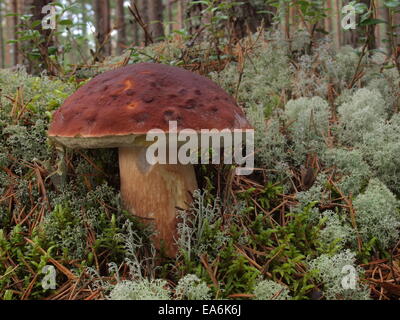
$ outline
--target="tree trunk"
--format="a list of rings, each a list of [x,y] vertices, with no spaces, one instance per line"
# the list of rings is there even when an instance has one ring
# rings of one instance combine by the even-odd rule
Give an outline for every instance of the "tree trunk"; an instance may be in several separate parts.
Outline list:
[[[241,1],[229,0],[219,0],[214,2],[216,6],[222,3],[228,2],[232,4],[231,9],[222,9],[222,14],[228,16],[228,21],[221,21],[219,25],[214,25],[217,29],[214,31],[222,30],[227,31],[226,34],[235,39],[240,39],[257,31],[263,22],[265,27],[271,26],[272,18],[271,14],[260,13],[259,11],[274,10],[271,6],[264,4],[257,3],[253,0],[245,0]],[[188,28],[191,35],[195,34],[206,24],[210,23],[210,20],[215,13],[207,14],[206,17],[202,11],[206,8],[206,5],[200,2],[193,4],[189,4],[186,9],[181,8],[180,11],[186,10],[185,18],[188,20]],[[288,10],[288,5],[286,5],[286,9]],[[285,23],[281,26],[285,27]]]
[[[186,9],[186,0],[182,0],[178,1],[178,17],[179,29],[181,29],[185,28]]]
[[[85,56],[89,53],[88,34],[88,27],[87,29],[88,17],[86,7],[86,2],[84,1],[81,5],[81,10],[82,14],[81,16],[81,20],[80,20],[82,25],[81,32],[82,30],[82,35],[84,39],[81,45]]]
[[[14,44],[11,44],[6,42],[5,45],[5,63],[6,67],[9,67],[13,65],[13,55],[12,53],[14,49]],[[8,41],[14,39],[13,22],[13,17],[9,16],[6,16],[5,19],[6,20],[5,37]],[[5,4],[5,14],[9,14],[12,13],[12,5],[11,1],[6,1]]]
[[[0,2],[0,68],[4,68],[5,66],[5,50],[4,41],[3,22],[3,4],[4,3]]]
[[[230,14],[230,23],[232,27],[233,34],[233,38],[240,39],[244,37],[257,31],[257,28],[261,25],[263,20],[265,25],[270,25],[270,17],[266,15],[258,13],[257,7],[249,0],[243,0],[241,5],[237,5],[232,7]],[[237,2],[233,0],[229,0],[229,2]]]
[[[392,15],[392,24],[394,27],[392,31],[392,32],[396,32],[396,35],[394,36],[394,40],[397,45],[400,45],[399,36],[397,36],[400,24],[400,15],[399,13],[395,13],[393,14]]]
[[[390,31],[390,29],[387,24],[380,24],[377,29],[377,44],[379,48],[384,49],[387,53],[391,54],[390,36],[389,38],[388,34]],[[385,21],[389,23],[390,18],[389,17],[389,9],[383,6],[381,6],[378,10],[378,19],[384,20]]]
[[[41,34],[41,38],[45,41],[39,44],[37,49],[38,49],[41,56],[40,62],[43,66],[33,65],[32,61],[28,59],[25,54],[25,62],[23,63],[27,65],[28,72],[32,73],[36,73],[40,72],[43,67],[52,74],[56,74],[57,71],[48,54],[48,48],[54,45],[54,41],[53,34],[54,30],[48,29],[44,29],[40,23],[39,25],[34,28]],[[46,13],[42,13],[42,9],[47,5],[53,2],[52,0],[26,0],[22,1],[19,1],[20,5],[19,12],[25,14],[32,14],[31,22],[37,21],[41,21],[46,15]],[[38,45],[36,44],[32,42],[29,45],[33,47]],[[19,60],[22,61],[22,58]]]
[[[279,12],[280,17],[280,30],[284,38],[287,40],[290,38],[290,12],[291,14],[290,8],[288,3],[281,3],[281,8]]]
[[[164,7],[162,1],[163,0],[150,0],[148,5],[148,9],[149,19],[150,23],[149,30],[154,40],[156,41],[163,37],[164,37],[163,16]]]
[[[18,65],[20,61],[19,60],[19,43],[17,42],[16,41],[13,45],[13,65]],[[18,39],[18,18],[17,16],[13,16],[13,21],[12,25],[13,31],[13,35],[14,39]],[[18,2],[18,0],[13,0],[12,3],[12,12],[16,14],[19,13]]]
[[[133,2],[135,2],[139,12],[139,14],[145,25],[145,26],[149,32],[150,31],[149,20],[149,12],[148,1],[150,0],[133,0]],[[146,36],[142,29],[139,37],[139,42],[146,42]]]
[[[139,45],[140,41],[139,32],[139,26],[137,22],[136,21],[132,21],[131,24],[131,30],[132,36],[131,34],[132,44],[135,46]]]
[[[125,15],[124,4],[124,0],[118,0],[116,6],[117,26],[118,30],[117,51],[118,54],[122,54],[123,51],[126,47],[126,32]]]
[[[107,56],[111,55],[111,45],[110,36],[111,32],[110,9],[110,4],[109,0],[94,0],[93,5],[95,13],[95,17],[97,36],[97,52],[101,54]]]
[[[41,21],[45,16],[47,14],[42,13],[42,9],[47,5],[53,2],[52,0],[26,0],[24,1],[18,1],[19,3],[19,13],[27,14],[28,13],[32,14],[31,22],[38,20]],[[50,39],[51,34],[51,30],[49,29],[43,29],[41,24],[35,28],[35,30],[39,31],[42,36],[48,41],[46,42],[53,42],[53,39]],[[21,6],[23,2],[23,9]]]
[[[354,47],[354,48],[358,46],[359,34],[360,33],[356,30],[352,29],[346,30],[341,27],[341,26],[343,15],[340,15],[339,18],[338,22],[338,26],[340,29],[340,33],[341,45],[350,45]],[[343,6],[340,6],[340,10],[339,15],[341,11],[343,7]]]
[[[192,35],[196,34],[201,28],[203,23],[203,18],[201,14],[202,10],[204,9],[204,5],[201,3],[189,4],[189,2],[185,9],[185,17],[188,22],[189,33]]]
[[[129,20],[130,26],[128,31],[129,31],[130,40],[132,43],[132,45],[138,45],[140,42],[139,34],[139,30],[140,26],[139,25],[132,15],[129,16],[131,17]],[[130,5],[133,10],[135,3],[138,8],[139,9],[137,0],[131,0],[131,1]]]
[[[334,20],[333,22],[333,26],[334,42],[336,49],[339,49],[342,44],[341,39],[341,12],[342,8],[341,5],[340,0],[332,0],[333,2],[332,6],[333,10],[333,11],[332,15]]]
[[[173,31],[173,4],[171,0],[167,0],[167,5],[166,3],[167,8],[168,26],[168,34],[171,34]]]
[[[368,48],[370,50],[372,50],[376,48],[375,28],[375,25],[369,25],[364,28],[364,30]],[[367,6],[367,7],[372,9],[372,14],[375,14],[376,12],[375,7],[374,0],[362,0],[361,2],[365,3]],[[371,18],[375,18],[373,15]]]

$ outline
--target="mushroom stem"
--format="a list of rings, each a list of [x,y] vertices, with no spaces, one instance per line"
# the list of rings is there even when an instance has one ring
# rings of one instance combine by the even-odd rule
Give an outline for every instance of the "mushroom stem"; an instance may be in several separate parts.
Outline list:
[[[161,242],[163,242],[168,256],[175,256],[177,252],[177,248],[174,240],[177,236],[177,230],[176,207],[186,209],[191,202],[190,194],[197,189],[197,184],[193,165],[171,164],[157,164],[153,166],[148,165],[145,157],[146,147],[125,147],[119,149],[119,162],[121,186],[121,194],[124,207],[131,213],[147,222],[154,222],[157,233],[154,239],[157,248],[161,248]]]

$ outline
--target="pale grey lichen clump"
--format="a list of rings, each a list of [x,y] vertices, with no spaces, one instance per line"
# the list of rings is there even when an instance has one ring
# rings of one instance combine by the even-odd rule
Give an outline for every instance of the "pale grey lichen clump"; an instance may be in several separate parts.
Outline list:
[[[337,173],[342,176],[337,185],[345,195],[357,195],[364,186],[368,183],[369,179],[372,175],[371,169],[370,168],[363,158],[363,153],[358,149],[331,148],[333,149],[327,149],[323,158],[327,166],[334,166]]]
[[[328,200],[327,197],[328,196],[326,192],[325,191],[326,187],[327,175],[323,173],[319,173],[314,183],[311,188],[306,191],[301,191],[296,193],[296,199],[298,200],[299,204],[299,208],[303,208],[309,204],[309,203],[316,202],[323,203]]]
[[[63,249],[63,251],[76,259],[85,257],[87,246],[87,236],[85,230],[85,226],[90,227],[98,238],[102,237],[101,224],[106,211],[98,205],[100,200],[118,208],[119,204],[118,196],[115,192],[109,185],[105,184],[98,186],[93,190],[85,193],[73,190],[72,184],[67,184],[57,195],[49,191],[49,198],[54,209],[46,214],[40,228],[47,239]]]
[[[158,268],[155,261],[155,250],[152,245],[153,257],[138,258],[138,251],[142,249],[144,245],[143,240],[136,231],[132,229],[132,222],[127,222],[124,227],[126,230],[124,234],[119,234],[119,236],[124,243],[126,254],[125,261],[129,269],[130,280],[119,280],[119,267],[113,263],[109,264],[109,272],[115,274],[117,280],[117,284],[113,286],[109,284],[102,285],[103,290],[112,287],[107,299],[114,300],[168,300],[172,299],[179,300],[208,300],[212,298],[211,291],[205,282],[193,274],[188,274],[180,279],[174,290],[171,287],[165,280],[156,278],[155,272]]]
[[[310,261],[309,264],[310,269],[315,271],[317,274],[316,278],[323,283],[322,291],[325,298],[329,300],[370,300],[370,293],[368,287],[364,284],[360,282],[360,277],[362,274],[362,269],[356,266],[356,261],[355,254],[349,250],[344,250],[334,255],[324,254]],[[349,268],[355,271],[354,275],[356,276],[355,287],[343,285],[344,276],[348,275],[351,276]]]
[[[23,93],[24,101],[27,102],[26,108],[31,111],[35,118],[42,118],[42,115],[50,116],[50,111],[54,110],[59,107],[68,96],[73,93],[75,89],[73,83],[60,80],[55,80],[44,73],[36,77],[29,75],[23,67],[20,67],[13,71],[5,69],[0,69],[0,87],[3,93],[16,94],[18,89]],[[4,106],[7,109],[10,104],[5,94],[0,95],[0,105]],[[9,110],[4,110],[9,112]]]
[[[341,89],[345,88],[354,75],[359,61],[359,55],[356,50],[349,46],[346,46],[339,49],[338,52],[332,55],[326,55],[327,57],[323,59],[324,67],[327,72],[329,78],[332,82],[336,84],[337,88]]]
[[[375,124],[387,118],[386,108],[386,104],[380,93],[376,90],[371,90],[364,88],[358,90],[354,93],[349,101],[341,105],[338,109],[340,120],[339,133],[338,135],[340,142],[346,145],[354,145],[362,141],[363,133],[373,130]]]
[[[325,79],[321,79],[320,75],[313,72],[313,71],[317,57],[315,56],[305,54],[299,58],[297,68],[293,70],[294,78],[292,83],[294,96],[299,97],[311,97],[315,95],[321,96],[325,96],[327,92],[327,83]]]
[[[289,124],[288,130],[292,141],[292,153],[291,157],[296,165],[301,165],[305,162],[307,154],[317,154],[322,155],[326,147],[326,140],[328,136],[329,126],[330,111],[328,103],[320,97],[315,97],[311,98],[301,98],[289,101],[285,107],[285,114],[287,117]]]
[[[288,46],[286,42],[281,40],[279,34],[273,33],[267,33],[265,37],[265,41],[259,41],[252,54],[251,60],[246,60],[242,76],[238,71],[239,66],[235,63],[231,63],[219,74],[215,73],[211,74],[212,79],[222,86],[227,91],[238,99],[239,103],[247,110],[246,115],[255,129],[256,141],[255,147],[258,151],[256,160],[258,165],[275,167],[279,166],[283,163],[286,156],[284,148],[286,142],[284,137],[279,134],[279,123],[272,120],[280,117],[271,117],[272,123],[266,123],[264,119],[279,107],[281,94],[291,87],[292,72],[288,55]],[[265,137],[274,137],[271,140]],[[255,41],[256,37],[255,35],[252,41]]]
[[[359,199],[355,202],[358,206],[372,197],[371,188],[365,191],[372,178],[379,179],[387,188],[382,190],[389,190],[398,196],[400,192],[400,157],[400,115],[393,115],[400,91],[398,85],[400,81],[398,73],[395,69],[382,69],[382,56],[364,57],[360,62],[360,56],[353,48],[345,47],[335,52],[328,41],[321,41],[312,53],[300,55],[297,64],[290,64],[286,58],[287,46],[278,41],[273,41],[266,46],[262,45],[252,58],[252,62],[246,65],[237,95],[256,131],[255,147],[257,164],[268,169],[268,177],[284,183],[286,189],[291,187],[292,166],[303,167],[309,156],[317,156],[324,166],[333,170],[326,174],[319,174],[310,189],[296,193],[296,198],[301,203],[298,210],[313,202],[324,205],[328,200],[333,190],[329,189],[328,177],[333,171],[335,184],[334,190],[339,189],[345,197]],[[376,236],[383,247],[387,247],[397,236],[398,230],[396,213],[400,205],[392,203],[394,195],[384,191],[377,199],[393,204],[390,211],[373,206],[376,211],[367,210],[360,213],[358,227],[367,242]],[[332,242],[338,234],[340,246],[345,241],[347,245],[354,248],[354,230],[350,236],[352,227],[348,219],[339,220],[334,214],[326,214],[327,221],[321,235],[322,239]],[[232,92],[237,88],[238,79],[237,66],[233,65],[224,70],[219,78],[220,84]],[[372,66],[366,69],[365,88],[347,87],[354,75],[359,61],[362,67],[368,63]],[[328,82],[340,96],[330,105],[326,99]],[[292,100],[286,101],[284,106],[280,105],[278,97],[288,90],[292,91]],[[317,208],[313,208],[311,220],[315,222],[322,217]],[[371,219],[377,226],[372,229],[368,226]],[[304,51],[305,47],[303,42],[296,51]],[[392,228],[388,229],[388,221],[392,221]],[[345,234],[351,239],[344,241]],[[336,107],[336,118],[332,117]],[[285,79],[291,78],[289,84]],[[388,236],[389,229],[392,236]]]
[[[363,141],[360,147],[366,160],[374,173],[389,189],[399,195],[400,195],[400,181],[399,177],[400,173],[400,115],[396,114],[388,121],[381,121],[375,124],[373,130],[365,132],[363,137]]]
[[[255,128],[255,144],[257,149],[259,150],[257,158],[258,165],[269,168],[278,172],[279,179],[283,179],[286,175],[286,172],[280,169],[287,164],[287,153],[286,155],[287,144],[286,137],[281,132],[281,122],[280,120],[281,114],[265,122],[264,112],[261,105],[252,106],[249,115],[249,120]]]
[[[339,92],[344,90],[353,77],[359,60],[359,55],[352,47],[343,47],[337,51],[333,49],[332,41],[329,39],[320,39],[317,46],[313,48],[312,52],[307,54],[302,54],[292,68],[293,74],[292,88],[291,89],[295,97],[311,97],[315,96],[326,97],[332,87]],[[304,48],[304,52],[310,51]],[[298,32],[294,37],[295,39],[298,35]],[[363,63],[366,59],[366,58],[363,59]]]
[[[387,249],[388,248],[399,240],[400,215],[399,208],[399,202],[393,194],[383,183],[376,179],[372,179],[364,193],[359,195],[354,199],[353,204],[357,214],[356,215],[357,225],[360,233],[364,241],[369,241],[373,238],[377,239],[383,248]]]
[[[281,284],[271,280],[262,280],[256,285],[254,291],[253,290],[254,297],[255,295],[254,300],[291,300],[291,296],[288,288],[285,286]]]
[[[344,215],[338,213],[331,210],[327,210],[322,213],[320,217],[325,221],[325,227],[321,231],[319,236],[321,243],[326,246],[336,247],[340,249],[344,248],[348,244],[354,243],[356,237],[354,231]]]
[[[208,203],[206,197],[206,193],[196,189],[193,194],[193,202],[191,206],[191,212],[183,211],[178,211],[178,216],[179,220],[177,228],[178,234],[177,244],[180,249],[181,254],[185,255],[188,257],[198,256],[206,252],[210,253],[217,254],[224,244],[228,241],[228,237],[224,230],[220,227],[222,220],[221,206],[218,198],[212,203]]]
[[[251,104],[260,104],[267,108],[269,103],[274,101],[273,96],[280,95],[281,91],[289,88],[291,83],[291,74],[287,43],[283,41],[277,40],[275,34],[266,34],[266,41],[259,42],[252,53],[252,61],[245,63],[243,72],[240,83],[239,79],[238,64],[232,63],[225,68],[220,74],[214,73],[210,76],[232,95],[238,94],[239,101],[248,107]]]
[[[398,74],[393,72],[394,70],[391,72],[385,69],[380,77],[371,79],[368,84],[366,88],[373,91],[379,91],[385,101],[385,110],[389,115],[393,115],[397,102],[400,96],[400,82]]]
[[[205,282],[200,280],[198,277],[192,274],[188,274],[179,281],[175,289],[175,294],[173,291],[165,280],[158,279],[148,280],[150,279],[129,280],[125,280],[118,283],[114,286],[107,298],[110,300],[169,300],[173,299],[178,300],[211,300],[211,291]]]
[[[115,286],[110,293],[108,298],[111,300],[171,300],[170,292],[167,288],[167,281],[158,279],[154,280],[142,279],[135,281],[122,281]]]
[[[310,222],[324,221],[319,237],[324,246],[341,250],[337,255],[321,255],[310,264],[310,268],[320,269],[319,277],[324,284],[323,292],[327,299],[369,299],[369,289],[360,283],[355,290],[343,290],[340,281],[343,276],[340,269],[347,264],[356,267],[354,253],[342,250],[349,248],[356,250],[358,232],[364,242],[369,243],[373,238],[383,248],[389,249],[399,238],[399,205],[395,195],[400,196],[400,116],[394,112],[400,96],[398,72],[394,69],[382,70],[380,66],[383,62],[375,57],[371,58],[373,66],[366,71],[366,88],[347,88],[354,75],[360,58],[356,50],[346,46],[337,52],[329,49],[329,43],[324,43],[310,55],[303,55],[295,67],[290,67],[293,81],[280,87],[281,92],[277,91],[278,85],[271,86],[263,77],[258,69],[248,71],[242,82],[238,97],[242,101],[248,116],[256,131],[256,159],[258,163],[275,173],[269,176],[283,182],[292,176],[290,168],[293,164],[298,167],[304,165],[308,156],[316,154],[325,167],[333,170],[328,174],[320,173],[310,190],[298,192],[296,197],[300,204],[296,210],[301,210],[311,203],[326,204],[332,192],[327,176],[333,172],[335,184],[344,196],[354,200],[353,205],[356,212],[357,232],[353,228],[347,210],[334,211],[328,210],[321,212],[316,208],[311,209]],[[291,90],[294,98],[288,101],[282,110],[276,101],[274,113],[270,111],[275,97],[281,94],[282,90]],[[340,96],[331,105],[326,101],[328,82]],[[278,63],[274,67],[271,78],[276,81],[276,72],[280,67],[283,74],[288,75],[288,70]],[[268,292],[265,288],[277,285],[269,282],[259,284],[258,290]],[[262,69],[266,78],[270,75],[268,65]],[[336,119],[332,117],[332,110],[336,107]],[[368,57],[364,57],[360,65],[367,63]],[[253,97],[251,88],[256,88],[257,94]],[[264,299],[271,298],[264,295]]]
[[[46,148],[47,139],[46,135],[47,125],[45,121],[38,119],[35,123],[29,130],[26,126],[18,125],[13,125],[11,124],[5,127],[0,133],[6,137],[4,147],[12,151],[12,154],[17,157],[26,161],[31,161],[35,159],[37,160],[44,161],[51,157],[51,152],[50,148]]]
[[[211,291],[205,282],[200,280],[197,276],[192,274],[189,274],[179,280],[178,284],[175,289],[175,298],[178,300],[211,300]]]

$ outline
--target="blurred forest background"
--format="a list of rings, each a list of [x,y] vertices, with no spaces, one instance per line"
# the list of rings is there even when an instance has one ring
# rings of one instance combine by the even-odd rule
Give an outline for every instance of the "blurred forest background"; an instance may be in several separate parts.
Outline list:
[[[400,23],[400,15],[395,12],[399,4],[395,1],[365,0],[361,1],[321,0],[310,1],[282,0],[251,0],[235,1],[207,0],[199,1],[177,0],[99,0],[95,1],[87,0],[72,1],[66,0],[55,2],[48,0],[0,0],[0,67],[9,67],[21,64],[27,65],[29,71],[38,70],[37,65],[44,61],[44,68],[54,72],[58,64],[87,64],[113,54],[120,54],[126,49],[136,46],[143,46],[179,35],[189,42],[203,39],[205,33],[211,29],[218,40],[228,37],[230,42],[235,41],[262,28],[267,29],[276,24],[289,41],[295,30],[306,29],[314,39],[331,33],[336,49],[346,44],[356,47],[368,36],[368,49],[379,48],[390,52],[396,43],[393,39],[396,35],[397,27]],[[357,19],[362,22],[356,30],[346,30],[341,27],[343,7],[350,3],[357,9]],[[57,9],[57,25],[55,30],[46,30],[40,25],[44,15],[41,8],[52,3]]]

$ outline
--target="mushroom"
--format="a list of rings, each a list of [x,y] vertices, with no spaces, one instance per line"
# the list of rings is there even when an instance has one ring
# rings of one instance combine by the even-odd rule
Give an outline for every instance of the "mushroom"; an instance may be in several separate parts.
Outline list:
[[[246,129],[251,128],[243,113],[233,98],[211,80],[183,69],[155,63],[140,63],[123,67],[99,75],[80,88],[53,114],[53,119],[47,135],[56,142],[68,148],[119,148],[119,163],[122,201],[125,209],[146,221],[155,223],[157,234],[154,240],[158,249],[163,241],[168,256],[175,256],[177,249],[174,239],[176,235],[176,207],[186,209],[191,201],[191,193],[198,188],[193,165],[189,164],[162,164],[148,165],[145,154],[148,145],[146,134],[153,129],[160,129],[168,133],[170,121],[176,121],[178,131],[184,129],[192,129],[198,132],[203,129]]]

